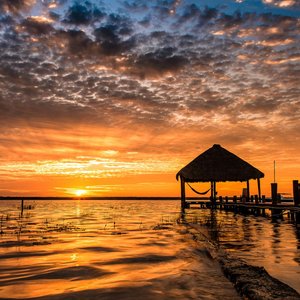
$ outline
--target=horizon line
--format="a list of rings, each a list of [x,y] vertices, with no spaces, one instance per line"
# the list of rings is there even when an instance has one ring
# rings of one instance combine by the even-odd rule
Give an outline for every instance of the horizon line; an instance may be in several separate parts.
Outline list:
[[[174,196],[79,196],[28,196],[24,197],[20,196],[0,196],[0,200],[150,200],[150,199],[154,200],[163,199],[176,200],[180,200],[181,198],[182,197]],[[190,199],[196,198],[197,197],[186,197]]]

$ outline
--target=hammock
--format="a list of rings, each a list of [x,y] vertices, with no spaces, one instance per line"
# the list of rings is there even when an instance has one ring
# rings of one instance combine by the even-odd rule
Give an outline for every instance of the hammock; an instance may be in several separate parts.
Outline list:
[[[207,191],[203,192],[199,192],[192,187],[188,182],[187,185],[191,188],[192,192],[193,190],[196,194],[203,195],[207,194],[210,190],[210,187]]]

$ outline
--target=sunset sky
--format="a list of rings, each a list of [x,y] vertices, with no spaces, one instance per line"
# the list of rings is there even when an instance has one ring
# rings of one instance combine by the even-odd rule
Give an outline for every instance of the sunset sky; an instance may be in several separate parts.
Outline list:
[[[7,196],[61,196],[74,195],[79,189],[86,195],[109,196],[179,196],[179,184],[175,178],[176,173],[198,155],[216,143],[239,156],[265,173],[262,183],[262,194],[270,194],[270,184],[273,180],[273,163],[276,159],[276,179],[279,185],[279,192],[291,192],[293,179],[300,179],[300,36],[300,2],[296,0],[217,0],[181,1],[177,0],[131,1],[13,0],[0,0],[0,195]],[[221,194],[239,193],[242,189],[229,184],[221,185]],[[206,190],[207,183],[194,186],[200,190]]]

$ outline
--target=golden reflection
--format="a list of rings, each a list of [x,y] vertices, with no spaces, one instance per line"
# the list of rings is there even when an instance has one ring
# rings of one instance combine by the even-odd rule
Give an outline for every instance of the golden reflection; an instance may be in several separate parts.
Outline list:
[[[74,253],[70,256],[72,262],[73,261],[77,261],[78,257],[78,254],[76,253]]]
[[[81,203],[80,199],[78,199],[76,205],[76,215],[78,219],[81,215],[81,207],[80,203]]]

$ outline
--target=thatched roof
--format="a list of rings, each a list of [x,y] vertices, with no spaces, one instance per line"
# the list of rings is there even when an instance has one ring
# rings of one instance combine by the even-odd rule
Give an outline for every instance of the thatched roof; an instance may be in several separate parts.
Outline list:
[[[246,181],[251,179],[255,179],[264,177],[263,173],[248,163],[219,145],[217,143],[201,154],[192,161],[178,172],[176,176],[176,180],[180,175],[184,178],[186,182],[194,182],[227,181]]]

